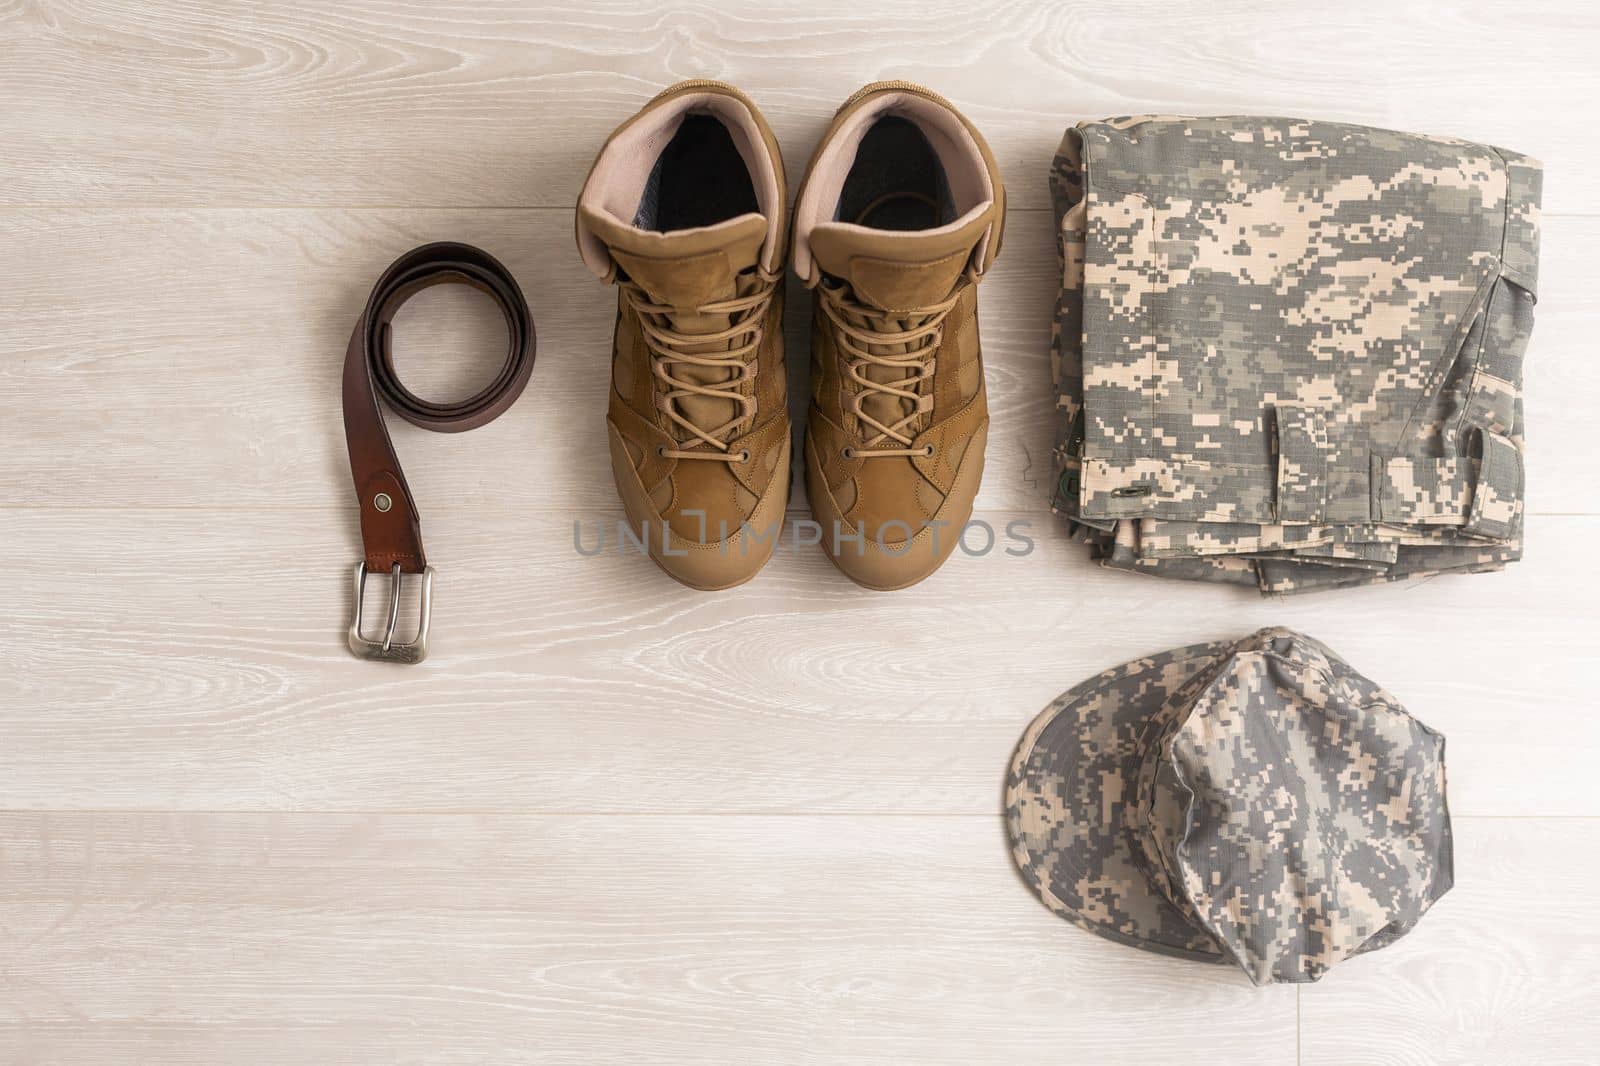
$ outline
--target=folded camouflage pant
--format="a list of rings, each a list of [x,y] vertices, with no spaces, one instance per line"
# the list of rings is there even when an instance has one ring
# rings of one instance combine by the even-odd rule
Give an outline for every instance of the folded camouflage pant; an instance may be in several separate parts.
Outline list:
[[[1500,568],[1521,556],[1524,475],[1522,369],[1536,291],[1541,170],[1537,161],[1486,145],[1336,124],[1286,119],[1145,117],[1085,123],[1067,132],[1052,170],[1063,276],[1052,344],[1059,406],[1054,507],[1107,566],[1162,576],[1251,584],[1270,594]]]

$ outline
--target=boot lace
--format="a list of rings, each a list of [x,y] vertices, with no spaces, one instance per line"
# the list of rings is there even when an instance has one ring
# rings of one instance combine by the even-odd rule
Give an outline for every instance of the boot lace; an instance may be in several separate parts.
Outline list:
[[[749,450],[730,451],[733,431],[757,413],[757,399],[741,394],[740,387],[757,376],[758,363],[750,358],[759,348],[765,335],[765,314],[776,288],[777,276],[759,270],[752,275],[756,287],[748,294],[695,307],[695,316],[727,316],[731,322],[726,328],[704,332],[684,332],[672,320],[676,309],[656,303],[643,288],[625,279],[619,285],[639,320],[645,344],[650,353],[653,375],[663,389],[658,404],[669,419],[707,449],[658,447],[658,453],[667,458],[742,463],[750,458]],[[705,428],[686,416],[679,408],[680,400],[696,396],[730,401],[738,405],[734,416],[717,427]],[[725,379],[707,385],[681,376],[680,367],[724,369],[732,373]]]
[[[918,457],[932,455],[932,445],[913,449],[915,423],[934,408],[934,396],[922,388],[934,376],[945,320],[960,298],[961,290],[935,305],[890,315],[857,302],[846,287],[823,284],[820,304],[832,325],[836,345],[843,359],[849,379],[860,387],[851,398],[850,412],[873,433],[858,446],[845,448],[845,458]],[[905,414],[895,422],[885,423],[866,411],[866,400],[875,394],[891,396],[900,402]],[[906,376],[877,381],[868,372],[876,366],[891,374],[903,371]]]

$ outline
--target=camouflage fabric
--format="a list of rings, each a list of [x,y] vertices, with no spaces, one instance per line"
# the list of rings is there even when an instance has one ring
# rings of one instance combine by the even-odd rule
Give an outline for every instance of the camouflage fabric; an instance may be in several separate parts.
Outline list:
[[[1340,124],[1289,119],[1136,117],[1084,123],[1067,132],[1051,172],[1063,282],[1051,342],[1058,401],[1054,507],[1105,565],[1160,576],[1254,584],[1263,592],[1299,592],[1442,573],[1497,569],[1521,555],[1523,495],[1522,369],[1537,288],[1541,167],[1535,160],[1495,147]]]
[[[1091,932],[1143,949],[1202,961],[1233,962],[1256,984],[1313,982],[1343,958],[1385,946],[1409,931],[1453,882],[1451,827],[1445,798],[1444,741],[1326,647],[1304,635],[1275,627],[1234,642],[1201,644],[1126,663],[1071,689],[1047,706],[1022,737],[1008,775],[1005,806],[1014,859],[1025,879],[1050,909]]]

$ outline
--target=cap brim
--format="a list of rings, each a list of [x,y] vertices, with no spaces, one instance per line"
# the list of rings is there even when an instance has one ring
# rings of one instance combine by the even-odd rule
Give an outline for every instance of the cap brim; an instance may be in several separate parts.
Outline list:
[[[1037,716],[1020,741],[1008,775],[1005,804],[1013,857],[1024,878],[1049,909],[1085,929],[1114,941],[1154,952],[1208,962],[1228,962],[1214,938],[1191,922],[1153,883],[1142,861],[1137,836],[1138,784],[1145,745],[1163,733],[1160,720],[1174,718],[1181,710],[1180,690],[1226,660],[1236,643],[1226,641],[1193,645],[1123,664],[1061,694]]]

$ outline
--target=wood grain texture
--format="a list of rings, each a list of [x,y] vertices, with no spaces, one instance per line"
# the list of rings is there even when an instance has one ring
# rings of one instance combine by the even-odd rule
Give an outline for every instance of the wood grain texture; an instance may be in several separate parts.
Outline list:
[[[390,419],[398,450],[425,517],[452,508],[520,515],[619,508],[608,459],[604,419],[616,294],[582,268],[572,240],[572,211],[95,211],[0,211],[0,243],[45,250],[32,270],[0,273],[0,305],[19,309],[1,329],[12,356],[0,365],[0,417],[27,423],[29,431],[0,456],[0,494],[30,504],[146,507],[209,499],[225,484],[230,508],[344,512],[350,493],[337,386],[345,345],[372,282],[393,257],[421,242],[447,238],[479,244],[507,262],[535,312],[539,346],[534,375],[524,399],[501,420],[475,434],[442,437]],[[1048,223],[1016,226],[985,290],[982,317],[994,430],[981,505],[1013,509],[1045,507],[1051,407],[1047,346],[1057,282]],[[418,349],[442,366],[459,365],[459,351],[504,352],[503,327],[481,301],[429,302],[447,315],[407,315]],[[789,296],[788,340],[793,396],[806,397],[809,297],[796,284]],[[466,383],[422,374],[416,387],[445,393]],[[119,477],[106,478],[105,450],[119,454]],[[475,355],[470,372],[487,378],[489,368]],[[425,354],[402,368],[429,367]]]
[[[1037,516],[984,515],[999,532],[1013,519],[1033,521],[1034,554],[957,557],[923,585],[892,595],[865,595],[838,574],[817,549],[784,546],[758,579],[729,593],[690,596],[636,555],[578,556],[569,519],[430,512],[429,545],[436,567],[433,656],[416,669],[354,661],[343,648],[356,539],[353,514],[283,520],[257,512],[226,518],[199,509],[137,512],[138,534],[109,549],[102,515],[88,510],[0,511],[0,535],[29,565],[9,578],[13,609],[0,628],[0,749],[8,752],[0,809],[559,811],[884,811],[982,814],[995,810],[1009,753],[1031,716],[1062,690],[1120,661],[1200,640],[1239,637],[1267,623],[1298,627],[1327,642],[1450,738],[1451,800],[1460,813],[1600,815],[1588,768],[1600,739],[1592,688],[1600,663],[1592,618],[1593,574],[1573,569],[1600,535],[1600,519],[1550,517],[1530,525],[1528,559],[1504,572],[1266,602],[1247,590],[1145,579],[1097,569]],[[592,546],[603,515],[583,516],[585,545]]]
[[[1600,196],[1600,157],[1586,131],[1600,76],[1593,59],[1600,14],[1591,4],[1434,3],[1357,0],[1332,5],[1098,0],[1044,4],[1021,0],[768,3],[488,2],[224,3],[12,0],[0,6],[0,83],[26,93],[30,106],[0,111],[8,168],[0,202],[23,204],[570,206],[593,151],[619,119],[679,78],[712,77],[738,83],[758,101],[781,138],[791,176],[798,178],[831,111],[862,83],[897,76],[927,83],[959,103],[991,140],[1019,207],[1045,207],[1044,170],[1064,128],[1076,120],[1134,113],[1289,114],[1464,136],[1542,157],[1553,170],[1546,205],[1551,211],[1592,212]]]
[[[774,4],[486,1],[0,0],[0,549],[0,1063],[1151,1063],[1394,1064],[1594,1061],[1600,948],[1586,918],[1600,844],[1598,572],[1600,465],[1595,462],[1600,164],[1589,113],[1600,90],[1600,5],[1370,0],[1325,4],[903,0]],[[1045,510],[1050,444],[1047,338],[1057,277],[1043,174],[1064,127],[1079,119],[1143,112],[1296,114],[1468,137],[1531,153],[1548,164],[1540,304],[1528,369],[1529,559],[1504,573],[1285,600],[1102,572],[1061,539]],[[637,556],[581,557],[571,539],[618,518],[602,426],[614,294],[584,273],[572,245],[571,206],[591,155],[616,122],[682,77],[722,77],[750,91],[777,129],[794,182],[837,103],[866,80],[906,76],[949,94],[989,136],[1012,193],[1006,249],[980,297],[993,424],[979,518],[1031,523],[1032,554],[959,557],[912,591],[869,596],[789,541],[756,582],[725,594],[687,594]],[[996,811],[1010,749],[1037,708],[1080,679],[1131,656],[1284,624],[1323,638],[1447,736],[1458,886],[1408,939],[1297,993],[1102,942],[1050,916],[1013,875]],[[343,642],[357,542],[337,402],[339,361],[369,284],[396,254],[435,238],[473,241],[507,261],[538,316],[540,355],[528,396],[492,427],[454,437],[392,425],[438,570],[433,659],[410,671],[352,661]],[[399,322],[402,372],[424,395],[460,395],[488,375],[501,327],[480,301],[448,291],[426,293]],[[806,297],[791,285],[787,324],[795,414],[805,393]]]
[[[422,242],[446,238],[478,243],[506,261],[523,287],[536,315],[540,354],[526,395],[503,419],[472,435],[438,436],[390,419],[399,452],[425,519],[452,508],[480,515],[573,514],[618,507],[607,454],[604,417],[616,294],[581,268],[573,243],[571,211],[84,211],[20,209],[0,212],[0,245],[33,249],[27,270],[0,271],[1,419],[25,429],[0,456],[0,496],[25,505],[121,507],[211,506],[225,497],[230,510],[311,511],[317,523],[347,510],[350,496],[337,384],[346,343],[373,280],[396,255]],[[1045,513],[1049,491],[1053,396],[1048,361],[1049,324],[1059,283],[1048,215],[1021,213],[1010,222],[1004,253],[981,290],[980,305],[992,425],[979,509]],[[1600,393],[1600,361],[1592,357],[1600,310],[1589,261],[1600,238],[1600,219],[1548,219],[1539,308],[1527,373],[1530,434],[1529,508],[1533,513],[1591,511],[1600,495],[1600,465],[1593,462],[1593,396]],[[439,297],[401,323],[419,355],[402,361],[424,393],[459,396],[493,370],[484,357],[503,351],[503,327],[484,301]],[[786,313],[792,407],[797,426],[804,422],[810,295],[791,283]],[[107,477],[106,453],[116,454],[115,476]],[[792,506],[806,509],[799,478]]]
[[[1353,965],[1331,972],[1324,982],[1301,991],[1302,1063],[1307,1066],[1419,1066],[1438,1064],[1536,1063],[1542,1066],[1586,1066],[1596,1061],[1600,1024],[1594,1009],[1594,975],[1600,971],[1600,936],[1589,916],[1600,867],[1600,827],[1593,820],[1456,819],[1457,885],[1406,939]]]
[[[1140,953],[1083,932],[1051,915],[1012,872],[999,818],[787,817],[703,818],[0,814],[0,854],[7,882],[0,923],[7,1005],[0,1013],[0,1058],[45,1063],[279,1064],[289,1062],[481,1063],[911,1063],[1172,1061],[1202,1064],[1282,1064],[1294,1060],[1295,991],[1252,989],[1239,972]]]

